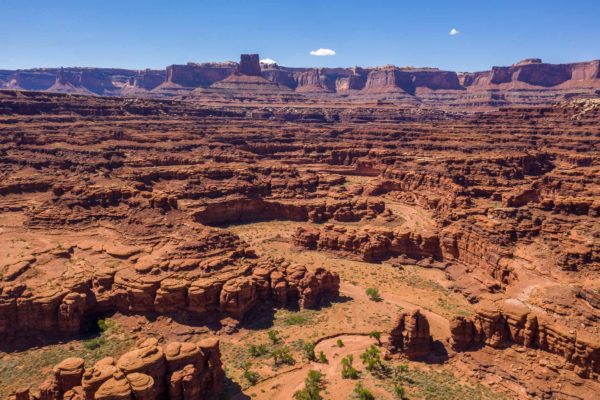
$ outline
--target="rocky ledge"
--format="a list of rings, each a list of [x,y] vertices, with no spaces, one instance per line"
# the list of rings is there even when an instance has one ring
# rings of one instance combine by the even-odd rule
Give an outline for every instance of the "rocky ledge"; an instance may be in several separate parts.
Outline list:
[[[551,320],[547,316],[529,309],[524,305],[515,300],[506,300],[498,303],[484,302],[478,305],[476,314],[473,318],[457,317],[451,321],[451,344],[454,349],[460,351],[473,350],[484,345],[500,348],[516,345],[531,349],[537,349],[559,355],[564,358],[567,368],[571,369],[579,375],[583,377],[597,380],[600,374],[600,341],[598,337],[588,334],[582,330],[573,330]]]

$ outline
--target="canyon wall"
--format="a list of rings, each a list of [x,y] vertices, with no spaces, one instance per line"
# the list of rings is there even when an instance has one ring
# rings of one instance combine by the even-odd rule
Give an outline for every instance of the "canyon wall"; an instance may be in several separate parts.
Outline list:
[[[456,317],[451,322],[451,344],[454,349],[460,351],[472,350],[483,345],[499,348],[515,345],[536,349],[559,355],[571,366],[578,375],[588,378],[598,379],[600,372],[600,341],[597,336],[589,335],[583,330],[572,330],[552,320],[540,313],[531,310],[523,304],[512,298],[498,303],[484,302],[477,306],[477,314],[473,317]]]
[[[232,250],[228,256],[205,259],[194,258],[193,254],[205,251],[207,244],[188,243],[179,248],[179,256],[171,252],[169,259],[140,262],[134,267],[118,270],[103,268],[96,271],[89,278],[79,277],[75,280],[63,282],[63,287],[49,290],[37,290],[25,284],[4,282],[0,288],[0,337],[6,343],[26,337],[45,336],[67,337],[78,334],[85,325],[99,315],[119,311],[126,314],[188,315],[197,318],[214,318],[225,315],[240,320],[260,304],[272,304],[278,307],[289,307],[314,308],[336,297],[339,290],[339,276],[320,268],[309,272],[304,266],[273,262],[249,263],[234,268],[226,266],[238,259],[253,256],[243,250]],[[197,270],[213,269],[223,269],[223,273],[212,273],[200,278]],[[220,238],[213,237],[209,240],[231,247]],[[117,251],[112,253],[117,257],[127,257],[127,253]],[[163,272],[179,270],[178,274]]]
[[[573,97],[596,97],[600,88],[600,60],[568,64],[547,64],[538,59],[527,59],[508,67],[494,67],[488,71],[465,73],[439,70],[435,68],[421,68],[388,66],[364,68],[297,68],[283,67],[276,64],[260,64],[258,54],[243,54],[240,63],[231,62],[171,65],[164,71],[143,70],[139,71],[102,68],[49,68],[13,71],[0,71],[0,87],[22,90],[35,90],[109,96],[125,96],[140,95],[160,98],[167,97],[201,99],[217,99],[220,95],[247,89],[244,85],[216,85],[212,91],[191,92],[196,89],[206,89],[237,74],[265,79],[251,82],[252,91],[248,94],[256,100],[273,101],[271,96],[264,97],[264,92],[285,92],[289,90],[310,98],[319,97],[324,100],[341,96],[350,101],[369,102],[380,100],[419,102],[438,106],[485,107],[496,107],[511,104],[531,104],[550,103]]]

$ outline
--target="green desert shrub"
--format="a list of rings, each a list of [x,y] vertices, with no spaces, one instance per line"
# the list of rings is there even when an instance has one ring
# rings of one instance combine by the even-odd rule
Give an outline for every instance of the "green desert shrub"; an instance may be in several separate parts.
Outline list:
[[[315,344],[312,342],[308,342],[303,344],[302,348],[304,355],[308,361],[316,361],[317,359],[315,351]]]
[[[323,351],[321,351],[319,352],[318,361],[319,363],[328,364],[328,360],[326,356]]]
[[[341,374],[343,379],[358,379],[359,375],[359,371],[354,368],[353,365],[353,356],[351,355],[346,356],[348,357],[344,357],[341,361],[342,366],[342,370]]]
[[[288,346],[284,346],[273,350],[272,355],[271,353],[275,366],[287,365],[291,365],[295,364],[295,361]]]
[[[383,300],[379,293],[378,289],[374,288],[367,288],[366,291],[366,293],[370,300],[377,302],[381,302]]]
[[[359,400],[375,400],[375,398],[373,394],[359,382],[358,382],[355,387],[354,392],[355,397]]]
[[[319,371],[314,370],[310,370],[305,381],[305,386],[302,390],[296,391],[293,395],[293,400],[322,400],[321,392],[324,388],[323,379],[323,374]]]
[[[375,370],[382,369],[383,365],[380,352],[375,345],[372,345],[362,353],[360,357],[367,370],[371,372]]]
[[[263,356],[267,354],[268,354],[268,349],[266,345],[264,344],[261,344],[257,345],[250,345],[248,349],[248,352],[250,356],[255,358]]]

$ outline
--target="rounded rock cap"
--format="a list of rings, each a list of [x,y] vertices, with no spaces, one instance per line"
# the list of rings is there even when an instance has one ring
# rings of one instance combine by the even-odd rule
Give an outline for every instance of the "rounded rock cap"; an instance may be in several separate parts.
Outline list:
[[[62,374],[74,373],[78,373],[82,371],[85,363],[84,359],[77,357],[71,357],[65,359],[54,367],[54,372]]]
[[[134,393],[139,392],[145,391],[154,387],[154,380],[151,376],[141,373],[137,373],[132,373],[127,375],[127,379],[129,382],[130,386]]]
[[[98,389],[94,396],[95,400],[113,400],[130,399],[132,394],[129,382],[126,378],[122,373],[117,372],[113,377],[102,384]]]
[[[213,338],[207,338],[203,339],[198,342],[198,346],[202,349],[211,349],[218,348],[219,346],[219,339]]]
[[[166,346],[164,350],[165,356],[168,361],[172,361],[192,356],[199,353],[200,351],[199,347],[196,344],[187,342],[171,342]]]

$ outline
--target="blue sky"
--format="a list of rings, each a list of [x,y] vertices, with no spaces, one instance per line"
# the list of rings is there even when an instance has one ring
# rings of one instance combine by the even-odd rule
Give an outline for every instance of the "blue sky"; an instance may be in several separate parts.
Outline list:
[[[139,68],[163,68],[167,65],[189,62],[237,60],[240,53],[260,53],[261,57],[275,60],[282,66],[369,66],[389,64],[438,67],[458,71],[474,71],[487,69],[493,65],[509,65],[523,58],[538,57],[554,63],[600,59],[600,0],[476,1],[387,0],[304,1],[150,0],[142,1],[0,0],[0,69],[67,66],[85,66]],[[337,54],[331,56],[313,56],[308,53],[320,48],[331,49]],[[456,35],[448,34],[453,27],[460,32]]]

